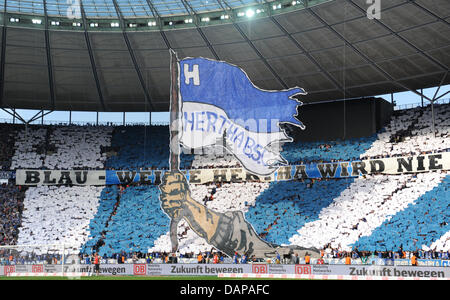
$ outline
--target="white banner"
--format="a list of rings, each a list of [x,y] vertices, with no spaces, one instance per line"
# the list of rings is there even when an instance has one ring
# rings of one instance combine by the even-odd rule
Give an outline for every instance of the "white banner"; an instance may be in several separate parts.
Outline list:
[[[346,162],[318,163],[305,165],[287,166],[279,167],[276,172],[267,176],[259,176],[249,172],[244,168],[198,169],[182,170],[190,184],[202,184],[214,182],[237,182],[254,181],[267,182],[300,179],[325,178],[344,178],[378,174],[392,175],[450,170],[450,152],[443,152],[416,156],[409,156]],[[91,171],[85,170],[81,171],[41,170],[16,170],[16,185],[23,185],[104,185],[137,183],[144,184],[159,184],[165,170],[145,170],[139,171],[121,170]]]
[[[16,184],[19,185],[106,185],[106,171],[68,170],[16,170]]]

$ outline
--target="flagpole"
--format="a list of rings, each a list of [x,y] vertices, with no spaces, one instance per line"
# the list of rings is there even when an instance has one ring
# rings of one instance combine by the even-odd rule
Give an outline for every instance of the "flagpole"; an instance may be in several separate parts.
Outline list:
[[[179,74],[178,59],[177,55],[173,49],[169,49],[171,60],[171,82],[170,105],[170,149],[169,166],[170,172],[180,172],[180,157],[179,132],[179,117],[180,113],[179,84]],[[172,247],[172,252],[175,253],[178,249],[177,227],[180,219],[171,218],[170,225],[170,236]]]
[[[179,134],[179,119],[180,109],[179,88],[178,77],[179,79],[178,57],[174,50],[170,49],[171,63],[171,82],[170,105],[170,157],[169,161],[170,171],[179,172],[180,150],[178,134]]]

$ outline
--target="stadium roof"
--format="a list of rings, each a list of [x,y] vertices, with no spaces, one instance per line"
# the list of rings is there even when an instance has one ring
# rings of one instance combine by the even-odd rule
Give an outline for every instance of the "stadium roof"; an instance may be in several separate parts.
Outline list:
[[[145,0],[116,0],[120,13],[125,17],[150,17],[157,16],[188,15],[190,8],[197,13],[216,11],[221,10],[221,5],[227,5],[232,8],[261,3],[263,1],[249,0],[228,0],[223,3],[213,0],[152,0],[148,2]],[[26,1],[16,0],[6,0],[7,12],[15,12],[44,15],[46,10],[49,16],[65,16],[68,8],[76,1],[58,0],[30,0]],[[115,4],[113,0],[84,0],[82,3],[87,17],[100,17],[102,18],[117,17],[117,13],[115,9]]]
[[[301,98],[306,103],[377,95],[408,90],[416,90],[450,83],[448,72],[450,64],[450,0],[397,0],[381,1],[381,19],[369,19],[366,14],[369,7],[365,0],[312,0],[308,1],[196,0],[83,0],[5,0],[0,3],[1,42],[0,63],[0,107],[47,110],[100,111],[168,111],[170,83],[168,48],[176,49],[179,57],[198,56],[227,61],[242,67],[257,86],[266,89],[280,89],[296,86],[303,87],[309,94]]]

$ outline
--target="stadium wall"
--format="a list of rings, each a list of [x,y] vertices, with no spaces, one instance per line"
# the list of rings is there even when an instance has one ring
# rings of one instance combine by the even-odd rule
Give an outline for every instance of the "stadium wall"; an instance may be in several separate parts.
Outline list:
[[[381,98],[373,98],[354,99],[350,100],[312,104],[305,104],[298,109],[298,118],[306,125],[306,130],[294,129],[294,134],[296,141],[306,141],[304,142],[358,138],[370,136],[376,133],[386,125],[390,118],[393,111],[392,104]]]

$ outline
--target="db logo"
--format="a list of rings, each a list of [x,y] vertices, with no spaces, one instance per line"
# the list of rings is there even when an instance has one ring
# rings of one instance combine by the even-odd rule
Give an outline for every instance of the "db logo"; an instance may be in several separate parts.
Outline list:
[[[295,268],[295,273],[298,274],[311,274],[311,266],[309,265],[296,265]]]
[[[33,265],[32,268],[32,273],[43,273],[43,265]]]
[[[134,264],[133,271],[134,275],[146,275],[146,264]]]
[[[252,267],[252,273],[259,274],[267,274],[268,272],[268,268],[266,264],[253,264]]]
[[[8,274],[15,273],[15,266],[4,266],[4,273],[7,277]]]

